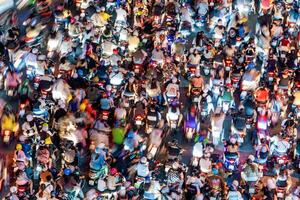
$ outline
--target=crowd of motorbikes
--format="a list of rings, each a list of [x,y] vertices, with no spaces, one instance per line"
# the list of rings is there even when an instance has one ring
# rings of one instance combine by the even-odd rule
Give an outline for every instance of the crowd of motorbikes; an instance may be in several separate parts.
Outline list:
[[[167,0],[145,1],[139,0],[123,1],[71,0],[55,5],[45,0],[38,0],[30,8],[31,14],[16,27],[11,27],[0,39],[0,86],[2,93],[0,103],[1,131],[1,145],[8,149],[14,147],[13,155],[0,166],[1,183],[10,177],[10,187],[5,199],[113,199],[117,200],[144,199],[300,199],[299,179],[293,178],[300,174],[300,138],[298,132],[300,114],[300,59],[299,2],[290,0],[280,1],[261,0],[257,2],[246,0],[229,1],[209,0],[185,1]],[[9,170],[4,166],[13,166]]]

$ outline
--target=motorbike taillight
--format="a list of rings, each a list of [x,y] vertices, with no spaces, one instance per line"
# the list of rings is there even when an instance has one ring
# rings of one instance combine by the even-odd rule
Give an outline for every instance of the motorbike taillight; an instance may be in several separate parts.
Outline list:
[[[24,187],[19,187],[18,190],[19,193],[24,193],[26,190],[26,188]]]
[[[20,104],[20,108],[22,109],[25,108],[25,104]]]
[[[270,77],[274,77],[275,73],[274,75],[274,72],[269,72],[268,75]]]
[[[102,114],[106,116],[110,115],[109,114],[109,112],[107,111],[103,111],[103,113]]]
[[[9,136],[10,135],[10,131],[9,130],[5,130],[4,133],[5,136]]]

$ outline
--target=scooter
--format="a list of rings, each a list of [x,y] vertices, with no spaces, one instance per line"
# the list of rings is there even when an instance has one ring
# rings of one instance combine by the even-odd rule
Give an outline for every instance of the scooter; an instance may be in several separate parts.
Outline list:
[[[191,165],[195,168],[197,168],[199,165],[200,158],[203,156],[203,146],[202,142],[196,142],[198,143],[194,143],[196,144],[194,145],[192,154],[193,156],[191,161]]]
[[[227,152],[225,151],[223,158],[223,161],[225,169],[231,172],[236,170],[238,169],[239,159],[238,155],[237,153],[233,153]]]
[[[107,165],[105,165],[99,170],[97,170],[90,168],[90,170],[88,174],[89,180],[88,179],[88,183],[90,186],[94,186],[97,182],[97,180],[103,180],[107,175],[109,170],[108,169]]]
[[[12,142],[14,134],[11,130],[4,130],[2,131],[3,143],[6,145],[8,145]]]

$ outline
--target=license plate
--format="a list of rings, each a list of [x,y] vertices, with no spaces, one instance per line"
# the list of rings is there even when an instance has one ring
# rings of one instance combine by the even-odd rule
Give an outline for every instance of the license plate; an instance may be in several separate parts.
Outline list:
[[[142,123],[139,119],[137,122],[136,120],[136,125],[141,125]]]
[[[171,126],[171,128],[176,128],[176,124],[174,123],[172,123]]]
[[[279,160],[278,161],[279,164],[283,164],[284,162],[285,161],[281,159]]]
[[[281,54],[281,58],[285,58],[286,57],[285,54]]]
[[[201,115],[204,116],[206,115],[206,112],[201,112]]]
[[[6,143],[9,141],[9,136],[6,136],[5,134],[3,141]]]
[[[258,112],[262,111],[262,109],[263,108],[259,107],[257,108]]]
[[[269,80],[270,82],[273,81],[273,77],[269,77]]]
[[[255,188],[249,188],[249,193],[251,194],[255,193]]]
[[[199,100],[200,99],[196,97],[195,99],[194,97],[194,102],[198,102]]]
[[[225,69],[226,71],[230,71],[230,67],[226,67]]]
[[[94,185],[94,181],[93,180],[89,180],[88,184],[89,182],[89,185]]]
[[[277,193],[277,197],[279,198],[283,198],[284,196],[284,194],[282,193]]]
[[[234,85],[233,83],[233,87],[237,88],[238,86],[236,82]]]
[[[233,165],[229,165],[228,169],[230,170],[234,170],[234,166]]]
[[[246,126],[247,129],[250,129],[251,127],[250,123],[249,125],[248,123]]]
[[[13,94],[13,90],[8,90],[8,96],[12,96]]]

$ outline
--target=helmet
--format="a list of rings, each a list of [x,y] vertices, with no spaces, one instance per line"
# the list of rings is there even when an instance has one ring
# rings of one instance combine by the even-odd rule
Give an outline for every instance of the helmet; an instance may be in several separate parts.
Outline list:
[[[45,145],[49,145],[52,144],[52,141],[50,137],[47,137],[45,140]]]
[[[64,175],[69,176],[71,174],[71,170],[69,168],[65,168],[63,172],[64,172]]]
[[[177,83],[177,78],[175,77],[172,78],[172,83],[175,83],[173,84]]]
[[[84,112],[86,108],[86,104],[85,103],[81,103],[79,107],[80,111],[83,112]]]
[[[112,90],[112,86],[108,84],[107,86],[106,84],[106,91],[111,91]]]
[[[253,155],[249,155],[248,158],[250,161],[254,162],[255,158]]]
[[[30,114],[26,116],[26,120],[29,122],[31,122],[33,120],[33,116]]]
[[[96,147],[95,152],[96,153],[100,153],[102,149],[106,148],[105,147],[105,144],[103,143],[101,143]]]
[[[140,161],[142,164],[146,164],[147,162],[147,158],[146,157],[142,157]]]
[[[232,185],[234,188],[238,188],[239,184],[240,183],[236,180],[235,179],[232,183]]]
[[[172,165],[172,167],[175,171],[176,170],[179,168],[179,163],[178,162],[174,162]]]
[[[113,176],[117,173],[117,169],[115,168],[111,168],[110,170],[110,174]]]
[[[22,150],[22,145],[21,144],[17,144],[16,146],[16,150]]]

